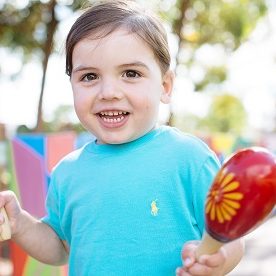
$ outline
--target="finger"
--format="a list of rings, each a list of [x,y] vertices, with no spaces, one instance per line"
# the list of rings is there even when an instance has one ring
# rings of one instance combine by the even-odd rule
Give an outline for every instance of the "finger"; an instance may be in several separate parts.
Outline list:
[[[0,225],[4,223],[5,221],[5,219],[1,211],[0,214]],[[1,227],[0,229],[1,231]]]
[[[200,257],[198,262],[205,265],[213,268],[219,266],[226,261],[226,252],[224,248],[221,248],[217,253],[210,255],[203,255]]]
[[[185,268],[181,267],[180,267],[176,269],[176,276],[191,276],[191,274],[187,272]]]
[[[0,192],[0,207],[2,207],[11,201],[13,197],[14,199],[15,195],[12,191],[6,190],[8,191],[4,191]]]
[[[5,192],[1,192],[0,195],[0,208],[4,206],[5,202],[4,194],[3,193]]]
[[[194,263],[196,259],[196,258],[195,254],[198,242],[196,241],[192,241],[187,243],[183,246],[182,254],[181,252],[182,256],[183,266],[187,267],[191,267]]]
[[[213,270],[212,268],[205,265],[199,263],[195,263],[192,267],[188,268],[188,273],[189,273],[194,276],[202,276],[211,275],[211,274]]]
[[[11,238],[11,230],[8,219],[6,212],[4,208],[0,208],[0,212],[4,219],[4,221],[1,225],[0,240],[1,241],[7,240]]]
[[[190,241],[186,243],[185,243],[182,249],[182,256],[183,258],[188,257],[192,254],[190,253],[194,254],[197,247],[198,247],[199,241]]]

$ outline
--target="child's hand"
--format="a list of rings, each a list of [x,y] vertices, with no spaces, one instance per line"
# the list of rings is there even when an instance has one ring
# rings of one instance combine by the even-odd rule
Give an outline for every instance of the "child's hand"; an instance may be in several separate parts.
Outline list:
[[[4,207],[6,212],[9,219],[9,222],[11,229],[12,234],[16,232],[19,227],[18,224],[18,217],[19,219],[21,212],[22,214],[22,210],[17,199],[15,194],[13,192],[9,191],[2,191],[4,192],[0,192],[0,208]],[[2,230],[1,225],[5,223],[5,219],[2,213],[0,211],[0,234]]]
[[[197,262],[196,257],[196,249],[200,243],[197,241],[191,241],[193,242],[186,243],[183,248],[182,253],[183,267],[177,268],[176,273],[177,276],[187,276],[191,275],[198,276],[220,276],[224,275],[223,268],[225,264],[226,260],[226,252],[222,247],[217,253],[210,255],[202,255]]]

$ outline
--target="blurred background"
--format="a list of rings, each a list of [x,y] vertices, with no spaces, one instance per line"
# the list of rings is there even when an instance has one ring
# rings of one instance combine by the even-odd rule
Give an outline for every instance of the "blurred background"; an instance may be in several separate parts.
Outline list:
[[[172,58],[172,68],[177,76],[172,101],[169,106],[162,105],[160,115],[159,123],[178,127],[185,132],[190,132],[202,138],[217,154],[221,161],[238,149],[249,146],[263,146],[276,154],[276,0],[138,0],[145,8],[154,10],[162,19],[167,30]],[[40,153],[41,161],[46,163],[60,145],[56,139],[53,147],[41,151],[37,150],[37,140],[43,148],[54,134],[60,134],[61,141],[69,132],[68,147],[54,157],[55,161],[68,151],[79,146],[91,138],[80,125],[73,109],[73,101],[69,79],[65,72],[64,46],[66,35],[74,21],[90,1],[77,0],[0,0],[0,188],[17,190],[24,204],[24,196],[20,184],[20,171],[17,167],[24,158],[16,162],[18,147],[21,142]],[[268,276],[276,275],[276,239],[272,232],[276,228],[275,215],[271,219],[258,229],[246,237],[247,242],[246,255],[239,267],[232,272],[231,276],[245,276],[249,275]],[[26,255],[19,264],[14,259],[20,260],[19,256],[11,257],[13,245],[3,242],[0,246],[0,276],[9,275],[43,275],[35,271],[45,271],[45,275],[60,275],[66,273],[66,269],[54,272],[47,268],[42,268],[37,264],[30,266],[27,270]],[[45,174],[47,179],[52,167],[48,166]],[[19,145],[13,139],[21,139]]]

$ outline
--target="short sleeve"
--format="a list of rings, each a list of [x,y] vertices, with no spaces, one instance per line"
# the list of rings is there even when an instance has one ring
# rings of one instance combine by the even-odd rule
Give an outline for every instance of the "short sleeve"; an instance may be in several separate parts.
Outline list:
[[[60,217],[60,208],[59,204],[60,200],[56,187],[56,183],[54,175],[52,175],[47,195],[46,200],[46,215],[40,220],[44,223],[48,224],[57,234],[61,240],[65,240],[65,237],[63,232],[61,228]]]
[[[206,197],[212,183],[221,165],[217,158],[216,158],[215,154],[210,154],[202,165],[197,175],[194,189],[193,194],[193,204],[194,208],[195,216],[199,229],[201,232],[202,235],[203,233],[205,222],[205,207]]]

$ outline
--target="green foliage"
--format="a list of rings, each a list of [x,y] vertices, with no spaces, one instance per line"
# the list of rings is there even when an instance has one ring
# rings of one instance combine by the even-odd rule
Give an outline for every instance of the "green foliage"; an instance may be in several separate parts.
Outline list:
[[[44,89],[48,62],[54,48],[54,36],[60,19],[57,14],[57,11],[60,5],[66,6],[73,11],[81,6],[85,1],[78,0],[73,2],[69,1],[67,5],[64,2],[59,4],[58,0],[39,1],[37,0],[29,0],[25,6],[19,6],[15,1],[9,0],[4,1],[1,5],[0,16],[0,45],[12,49],[19,49],[22,54],[22,63],[26,62],[33,54],[38,53],[41,55],[42,74],[41,87],[38,106],[36,130],[41,132],[45,126],[42,112]]]
[[[177,56],[177,65],[185,65],[188,69],[196,63],[195,58],[195,53],[202,45],[221,45],[227,53],[234,51],[247,39],[252,31],[255,27],[259,19],[266,14],[267,8],[265,0],[177,0],[173,1],[163,0],[158,2],[161,16],[170,23],[173,33],[175,33],[179,39],[179,48]],[[203,91],[210,84],[217,84],[227,79],[227,72],[224,67],[217,67],[202,68],[206,73],[205,79],[195,84],[196,91]]]
[[[194,133],[200,132],[203,133],[230,133],[238,136],[242,134],[245,128],[247,119],[247,115],[243,105],[239,98],[229,94],[221,94],[223,95],[218,95],[213,98],[208,112],[206,116],[202,118],[196,115],[189,113],[181,116],[176,114],[173,118],[173,124],[184,131]]]
[[[45,41],[46,34],[45,33],[45,21],[43,18],[45,4],[40,3],[40,1],[31,1],[25,8],[19,9],[15,6],[10,1],[6,1],[0,13],[0,38],[1,36],[0,44],[7,47],[12,48],[20,48],[24,50],[24,54],[28,55],[32,54],[34,50],[38,50],[42,48]]]
[[[189,114],[191,113],[180,116],[176,114],[173,116],[171,124],[174,126],[175,126],[185,132],[194,133],[201,128],[201,118],[193,114]]]
[[[15,1],[9,0],[5,0],[0,10],[0,45],[14,49],[23,49],[24,57],[28,57],[36,51],[43,52],[44,47],[47,37],[47,24],[53,19],[48,9],[49,1],[30,0],[26,6],[22,7],[18,7],[15,3]],[[82,6],[85,1],[78,0],[67,6],[73,10],[74,10]]]
[[[232,50],[237,48],[248,36],[255,27],[257,20],[265,14],[267,10],[267,7],[264,0],[195,0],[183,0],[171,1],[171,6],[165,5],[164,2],[169,3],[165,0],[161,0],[159,6],[162,17],[167,19],[167,21],[171,23],[173,32],[179,35],[180,33],[180,39],[189,44],[193,44],[195,48],[205,43],[215,44],[220,43]],[[179,34],[179,21],[182,27]],[[167,9],[161,8],[165,6]],[[182,14],[184,18],[180,18]],[[180,9],[185,9],[184,11]]]
[[[200,124],[203,129],[207,127],[210,131],[217,132],[240,134],[244,128],[246,124],[246,112],[243,105],[240,100],[236,97],[232,95],[227,94],[223,94],[215,97],[214,98],[207,115],[201,122]]]
[[[209,84],[218,84],[226,80],[227,76],[226,68],[223,66],[214,66],[216,67],[211,67],[206,70],[206,73],[203,80],[197,83],[195,83],[195,91],[201,91]]]

